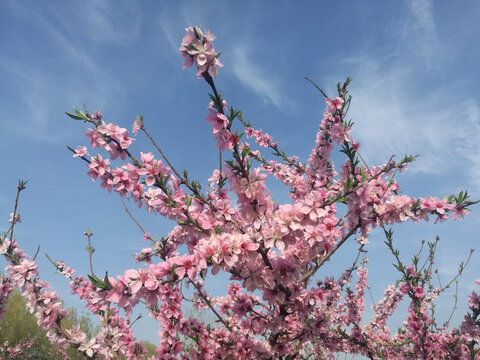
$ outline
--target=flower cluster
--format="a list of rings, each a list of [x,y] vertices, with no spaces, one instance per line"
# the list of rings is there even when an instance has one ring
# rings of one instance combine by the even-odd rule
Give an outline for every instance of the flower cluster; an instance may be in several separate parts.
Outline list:
[[[468,305],[470,312],[466,315],[462,324],[461,325],[462,334],[467,342],[468,346],[472,347],[472,350],[475,344],[480,343],[480,297],[477,292],[472,292],[472,294],[468,297],[469,301]],[[480,280],[476,280],[477,285],[480,285]]]
[[[8,299],[11,292],[13,288],[12,287],[11,280],[7,277],[4,275],[0,275],[0,321],[6,311]]]
[[[35,341],[27,339],[19,343],[14,346],[9,346],[9,342],[7,341],[0,345],[0,352],[1,358],[10,359],[29,359],[33,356],[29,350],[35,343]]]
[[[186,29],[187,33],[182,40],[181,45],[179,49],[180,53],[184,56],[185,60],[183,68],[190,68],[194,63],[197,67],[197,78],[202,79],[205,75],[203,74],[207,73],[212,77],[217,77],[218,72],[217,68],[223,67],[223,66],[218,59],[219,54],[216,53],[212,43],[216,36],[209,31],[205,33],[198,27],[188,27]]]

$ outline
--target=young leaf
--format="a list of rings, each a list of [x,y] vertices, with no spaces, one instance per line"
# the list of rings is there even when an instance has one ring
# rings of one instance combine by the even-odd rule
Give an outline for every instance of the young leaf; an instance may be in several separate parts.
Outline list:
[[[84,120],[84,118],[80,116],[67,112],[65,112],[68,116],[75,120]]]

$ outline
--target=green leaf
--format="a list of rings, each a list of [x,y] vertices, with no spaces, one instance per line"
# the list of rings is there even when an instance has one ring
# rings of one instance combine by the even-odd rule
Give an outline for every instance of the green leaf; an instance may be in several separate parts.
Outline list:
[[[195,37],[199,40],[202,40],[200,34],[198,32],[196,27],[193,27]],[[197,27],[200,28],[200,26]]]
[[[80,116],[67,112],[65,112],[68,116],[75,120],[84,120],[84,118]]]
[[[88,275],[88,277],[91,283],[96,287],[101,288],[101,286],[98,286],[102,283],[100,279],[99,279],[94,275]]]
[[[217,100],[215,96],[209,93],[209,96],[212,102],[214,102],[214,104],[215,104]]]
[[[191,45],[189,45],[185,46],[186,49],[190,51],[197,51],[197,48],[195,46]]]
[[[364,182],[366,178],[365,168],[364,170],[363,166],[360,170],[361,178],[362,180],[360,181]]]
[[[113,288],[110,282],[109,283],[108,272],[107,270],[105,277],[104,278],[104,283],[105,287],[104,285],[105,290],[111,290]]]

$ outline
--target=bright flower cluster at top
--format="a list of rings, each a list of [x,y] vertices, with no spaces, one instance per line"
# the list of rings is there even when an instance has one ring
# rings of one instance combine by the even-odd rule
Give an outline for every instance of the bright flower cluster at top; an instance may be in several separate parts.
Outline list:
[[[443,199],[431,196],[416,198],[402,195],[394,174],[405,169],[412,156],[397,162],[391,160],[380,166],[368,166],[360,161],[359,146],[351,135],[353,124],[345,120],[351,99],[348,93],[349,80],[339,85],[337,96],[325,98],[326,106],[310,156],[305,163],[281,150],[271,135],[253,127],[217,93],[213,79],[221,65],[211,43],[213,35],[190,26],[179,50],[185,58],[185,67],[198,66],[197,77],[204,78],[213,91],[206,119],[211,126],[220,153],[228,158],[213,173],[206,190],[188,176],[177,171],[147,131],[141,116],[134,119],[134,134],[145,133],[163,159],[150,152],[140,152],[137,157],[132,150],[133,140],[126,129],[104,121],[100,113],[77,112],[69,116],[88,122],[92,126],[86,133],[92,150],[104,150],[91,157],[84,145],[72,152],[87,164],[89,176],[110,192],[114,191],[149,211],[175,221],[176,225],[168,235],[158,240],[138,224],[143,236],[151,245],[134,256],[146,265],[112,277],[78,276],[63,262],[54,263],[58,272],[69,279],[72,290],[103,323],[99,334],[89,340],[78,328],[63,329],[57,319],[67,316],[56,295],[39,279],[35,262],[27,259],[11,235],[2,237],[0,251],[10,262],[0,284],[0,310],[12,287],[21,287],[30,309],[36,313],[40,325],[49,330],[49,338],[60,345],[72,344],[88,358],[146,359],[144,348],[133,337],[129,321],[134,307],[142,302],[160,325],[160,344],[153,359],[331,359],[340,352],[362,355],[372,359],[478,359],[480,303],[477,293],[470,295],[470,312],[460,327],[450,330],[437,324],[429,309],[444,288],[432,286],[433,250],[422,268],[415,259],[412,264],[402,264],[393,245],[393,232],[386,226],[411,220],[415,222],[463,217],[472,203],[465,192]],[[365,296],[368,276],[366,252],[369,235],[374,228],[383,228],[387,245],[395,258],[401,279],[385,290],[385,296],[373,308],[375,315],[368,321],[365,317]],[[356,239],[360,250],[356,261],[339,277],[318,277],[319,269],[328,261],[338,261],[334,254],[348,239]],[[291,201],[282,205],[275,202],[265,183],[269,174],[290,188]],[[211,297],[205,289],[205,282],[221,272],[229,274],[231,280],[223,297]],[[189,299],[196,307],[211,311],[215,319],[214,327],[185,315],[181,306]],[[408,312],[402,329],[392,334],[386,323],[402,300],[409,301]],[[345,161],[337,167],[330,158],[335,148],[345,154]],[[187,285],[193,289],[193,297],[188,299],[183,291]],[[20,218],[12,215],[11,231]],[[265,149],[274,156],[264,158]],[[249,145],[243,137],[256,141]]]
[[[216,38],[209,30],[204,34],[200,28],[201,27],[188,27],[186,29],[187,33],[182,40],[179,50],[185,59],[183,68],[188,68],[195,64],[198,70],[196,75],[199,79],[203,78],[206,72],[212,77],[217,77],[218,72],[217,68],[222,67],[223,66],[218,59],[218,55],[213,47],[212,41]]]

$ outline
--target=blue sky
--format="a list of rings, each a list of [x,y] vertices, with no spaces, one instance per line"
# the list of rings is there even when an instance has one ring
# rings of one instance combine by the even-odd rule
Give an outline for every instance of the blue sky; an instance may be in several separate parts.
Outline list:
[[[289,153],[307,159],[324,107],[321,95],[303,78],[307,75],[332,95],[337,82],[353,76],[351,114],[356,126],[352,136],[362,144],[361,153],[370,165],[382,164],[392,155],[420,154],[419,159],[399,179],[403,193],[414,196],[451,194],[467,188],[475,199],[480,199],[480,94],[478,61],[480,52],[478,43],[480,3],[473,0],[460,3],[422,0],[389,2],[383,1],[299,2],[156,1],[55,1],[45,2],[4,0],[0,4],[0,120],[1,127],[0,210],[6,228],[18,178],[29,181],[21,200],[22,224],[15,229],[18,242],[32,255],[38,245],[54,259],[63,260],[85,275],[89,270],[84,231],[92,227],[95,247],[94,268],[99,273],[121,274],[126,267],[136,267],[130,255],[143,247],[141,234],[122,209],[118,195],[107,193],[85,175],[87,170],[81,161],[73,159],[65,147],[86,144],[84,124],[68,119],[63,113],[86,103],[90,110],[101,109],[105,120],[129,129],[135,116],[143,113],[146,125],[178,169],[189,169],[191,176],[205,183],[217,164],[217,154],[206,117],[208,101],[206,83],[196,79],[194,70],[181,70],[183,60],[177,51],[186,26],[199,25],[217,34],[215,46],[225,67],[221,69],[216,85],[232,106],[240,108],[253,125],[272,134]],[[421,239],[432,240],[438,234],[441,238],[437,261],[443,280],[450,277],[471,248],[478,248],[479,206],[465,220],[454,223],[395,226],[397,243],[405,259],[414,253]],[[373,233],[369,250],[372,291],[378,301],[386,285],[396,279],[380,232]],[[81,304],[69,295],[68,285],[41,255],[39,262],[42,277],[52,283],[70,307]],[[480,251],[475,254],[459,285],[459,304],[462,310],[475,278],[479,278]],[[173,224],[152,215],[136,211],[144,226],[153,234],[166,235]],[[355,244],[347,245],[327,267],[333,274],[350,265],[355,255]],[[141,338],[158,339],[150,321],[144,319],[134,329]],[[272,192],[278,201],[287,201],[286,189],[272,181]],[[439,317],[449,312],[452,302],[450,295],[439,301]],[[146,141],[138,135],[134,151],[153,151]],[[221,294],[220,287],[212,286],[213,293]]]

